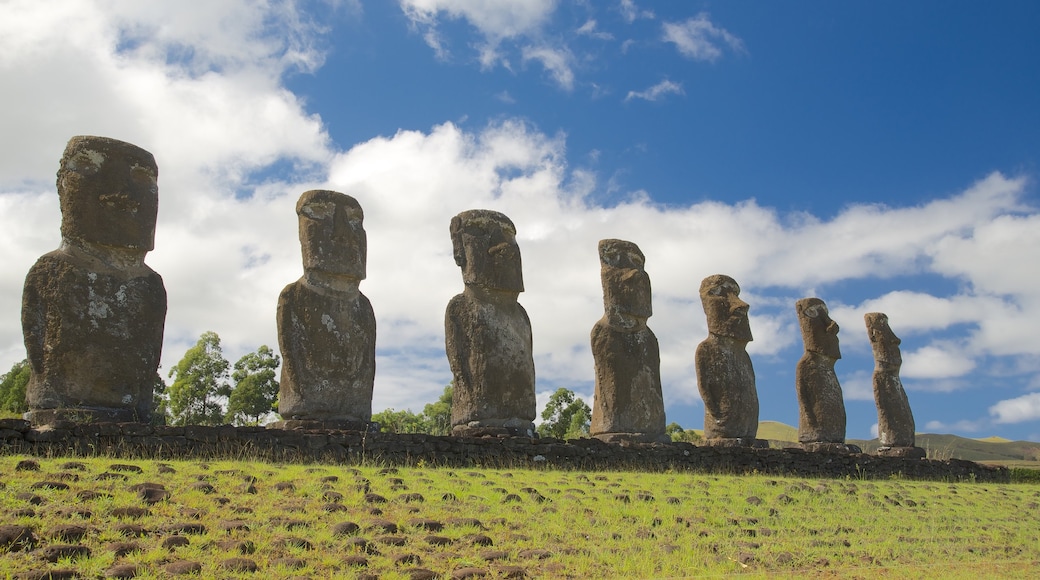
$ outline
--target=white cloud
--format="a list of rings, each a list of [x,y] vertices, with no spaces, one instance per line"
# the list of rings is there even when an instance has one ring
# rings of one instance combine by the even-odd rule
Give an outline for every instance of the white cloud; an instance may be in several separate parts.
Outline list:
[[[598,29],[597,26],[597,21],[593,19],[589,19],[580,27],[575,32],[580,36],[585,36],[602,40],[611,40],[614,38],[612,34]]]
[[[442,16],[451,19],[464,19],[490,40],[500,40],[532,33],[544,24],[555,10],[557,2],[553,0],[400,0],[401,9],[413,23],[433,28]]]
[[[743,43],[739,38],[722,28],[716,26],[711,22],[707,13],[701,13],[694,17],[690,18],[683,22],[664,22],[663,27],[663,41],[674,43],[680,54],[687,58],[704,61],[713,62],[722,56],[724,46],[737,53],[746,52]]]
[[[1040,393],[1031,393],[1015,398],[1000,401],[989,408],[989,414],[994,417],[997,423],[1016,423],[1040,419]]]
[[[908,378],[931,379],[943,379],[962,376],[968,373],[975,368],[975,363],[970,356],[966,356],[962,349],[955,345],[948,344],[933,344],[908,353],[904,353],[901,375]]]
[[[565,48],[556,48],[544,46],[527,46],[522,49],[522,58],[525,63],[529,61],[539,61],[558,86],[568,92],[574,89],[574,74],[572,64],[574,60],[573,55]]]
[[[925,428],[925,432],[934,433],[945,433],[962,432],[977,433],[988,426],[988,422],[984,420],[961,420],[953,422],[945,422],[937,420],[926,422]]]
[[[638,19],[651,19],[655,18],[654,12],[650,10],[644,10],[637,7],[634,0],[620,0],[619,10],[623,18],[629,23],[631,23]]]
[[[879,423],[875,423],[871,425],[870,430],[870,435],[872,439],[880,437],[879,436]]]
[[[643,91],[629,91],[624,101],[627,102],[633,99],[641,99],[652,102],[656,101],[670,94],[685,94],[681,83],[679,83],[665,79]]]
[[[873,386],[873,374],[872,370],[857,370],[846,376],[842,376],[840,382],[844,400],[849,401],[857,400],[860,401],[874,401]]]

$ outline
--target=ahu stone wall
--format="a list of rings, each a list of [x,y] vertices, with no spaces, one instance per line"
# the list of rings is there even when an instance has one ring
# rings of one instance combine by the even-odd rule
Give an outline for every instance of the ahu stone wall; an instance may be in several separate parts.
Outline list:
[[[305,462],[346,463],[375,462],[383,465],[512,468],[524,467],[587,470],[611,470],[676,471],[719,474],[764,474],[805,477],[872,479],[893,477],[949,481],[1010,482],[1008,468],[986,466],[963,460],[933,460],[850,453],[810,452],[795,448],[771,449],[736,447],[697,446],[689,443],[608,443],[595,439],[558,440],[549,438],[507,437],[462,437],[333,430],[282,429],[224,426],[154,426],[137,423],[60,424],[34,429],[26,420],[0,419],[0,453],[42,456],[99,455],[122,458],[177,459],[230,459]]]

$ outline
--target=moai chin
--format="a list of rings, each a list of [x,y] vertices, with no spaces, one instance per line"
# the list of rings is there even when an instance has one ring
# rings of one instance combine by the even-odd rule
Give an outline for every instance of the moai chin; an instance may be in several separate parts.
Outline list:
[[[524,290],[520,252],[515,237],[515,226],[504,214],[488,210],[468,210],[451,219],[450,230],[455,261],[461,267],[465,290],[450,300],[445,313],[446,353],[454,379],[452,410],[453,435],[503,434],[533,436],[536,407],[531,325],[527,313],[517,301],[518,294]]]
[[[888,316],[883,313],[865,313],[864,318],[875,361],[875,368],[873,374],[873,392],[878,414],[878,434],[880,445],[877,455],[924,458],[926,454],[924,450],[915,446],[915,425],[908,399],[899,377],[902,362],[900,348],[901,341],[890,328]]]
[[[726,275],[716,274],[705,278],[701,283],[699,292],[706,317],[709,336],[697,346],[695,358],[698,386],[705,408],[704,431],[705,443],[718,446],[766,446],[767,442],[756,440],[759,417],[759,404],[752,362],[746,350],[747,343],[753,340],[748,315],[749,305],[739,298],[740,288],[734,279]]]
[[[604,295],[604,315],[594,326],[591,333],[592,352],[595,360],[595,394],[590,431],[592,436],[607,441],[670,441],[665,432],[665,416],[660,375],[660,353],[657,339],[646,323],[652,312],[650,280],[644,269],[645,257],[635,243],[615,239],[600,240],[598,247],[601,266],[601,278]]]
[[[335,191],[311,190],[302,194],[296,206],[305,275],[280,292],[277,309],[278,337],[282,360],[279,400],[279,412],[284,420],[273,424],[273,428],[315,427],[367,430],[370,422],[375,368],[376,322],[371,304],[358,286],[366,276],[367,242],[361,205],[352,197]]]
[[[56,178],[61,212],[61,247],[39,258],[27,275],[23,292],[22,317],[23,335],[32,374],[26,390],[30,421],[39,425],[67,420],[77,422],[118,421],[151,421],[154,389],[157,381],[168,297],[161,277],[143,262],[147,252],[153,249],[158,206],[157,165],[151,153],[132,144],[104,137],[76,136],[67,143]]]
[[[851,448],[845,445],[846,425],[846,415],[841,388],[834,370],[835,362],[841,358],[838,339],[839,326],[830,317],[825,303],[818,298],[804,298],[795,303],[805,349],[805,353],[797,364],[795,380],[800,412],[798,433],[799,441],[805,449],[813,450],[847,451]]]

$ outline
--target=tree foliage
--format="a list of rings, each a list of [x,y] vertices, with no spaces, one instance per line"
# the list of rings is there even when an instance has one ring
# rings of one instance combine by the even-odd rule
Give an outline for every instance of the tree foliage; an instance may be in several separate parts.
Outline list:
[[[26,358],[21,361],[15,363],[9,371],[0,377],[0,410],[12,413],[23,413],[28,410],[26,399],[26,387],[31,375],[31,367]]]
[[[408,409],[399,411],[391,408],[372,415],[372,421],[379,423],[381,432],[398,433],[422,433],[436,435],[448,435],[451,430],[451,408],[453,389],[453,384],[449,383],[444,389],[437,401],[425,405],[423,411],[417,414]]]
[[[407,409],[399,411],[389,407],[388,409],[372,415],[372,421],[380,423],[380,431],[390,433],[426,433],[427,426],[421,414],[417,414]]]
[[[442,394],[436,402],[425,405],[422,414],[427,428],[426,432],[433,435],[448,435],[451,431],[451,412],[453,392],[453,383],[450,383],[444,387]]]
[[[258,424],[263,416],[275,410],[279,391],[279,383],[276,377],[276,371],[280,364],[280,357],[266,345],[262,345],[254,352],[246,354],[235,363],[231,376],[234,386],[230,393],[225,420],[236,425],[251,424]]]
[[[576,396],[574,392],[565,388],[558,388],[550,397],[546,406],[541,415],[543,421],[537,428],[540,436],[562,439],[583,437],[588,436],[591,417],[591,410],[585,402]]]
[[[168,374],[175,381],[168,387],[170,411],[175,425],[211,425],[220,424],[224,415],[223,410],[216,397],[229,396],[231,391],[227,382],[229,363],[223,356],[219,337],[215,332],[207,331],[201,335],[197,343],[186,351],[185,355]]]
[[[673,442],[685,442],[694,443],[701,440],[701,436],[696,431],[691,429],[689,430],[685,429],[676,422],[672,422],[667,425],[664,432],[670,437]]]

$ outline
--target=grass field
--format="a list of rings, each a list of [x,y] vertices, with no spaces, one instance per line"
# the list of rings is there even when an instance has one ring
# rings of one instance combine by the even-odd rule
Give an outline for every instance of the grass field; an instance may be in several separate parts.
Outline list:
[[[208,578],[650,578],[723,576],[905,578],[1028,577],[1040,567],[1040,486],[870,480],[814,480],[773,477],[645,473],[356,467],[221,461],[131,461],[101,458],[73,459],[0,456],[0,577],[60,577],[61,570],[87,577],[165,578],[183,570]]]

